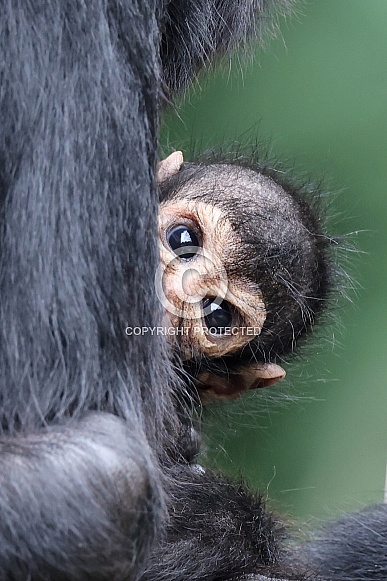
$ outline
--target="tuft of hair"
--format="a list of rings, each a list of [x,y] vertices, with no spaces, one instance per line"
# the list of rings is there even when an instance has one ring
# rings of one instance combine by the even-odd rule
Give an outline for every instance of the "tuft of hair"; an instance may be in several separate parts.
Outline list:
[[[275,34],[279,15],[290,14],[296,0],[170,0],[167,4],[166,16],[163,24],[164,28],[161,44],[161,55],[167,92],[175,93],[186,87],[203,67],[209,66],[215,58],[229,53],[237,47],[246,47],[250,40],[257,39],[261,44],[266,36]]]

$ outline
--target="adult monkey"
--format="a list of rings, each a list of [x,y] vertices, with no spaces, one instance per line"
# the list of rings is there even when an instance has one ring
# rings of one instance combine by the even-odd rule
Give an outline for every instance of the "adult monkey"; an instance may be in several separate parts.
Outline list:
[[[202,65],[258,33],[272,9],[288,9],[293,0],[97,0],[90,2],[71,0],[0,0],[0,196],[1,210],[0,255],[1,288],[0,313],[1,424],[0,457],[0,579],[110,580],[136,578],[165,514],[159,460],[175,446],[177,420],[171,399],[172,379],[161,338],[137,337],[124,341],[125,326],[156,326],[160,315],[153,286],[153,275],[158,262],[155,172],[160,86],[168,96],[185,87]],[[160,50],[165,82],[161,82]]]

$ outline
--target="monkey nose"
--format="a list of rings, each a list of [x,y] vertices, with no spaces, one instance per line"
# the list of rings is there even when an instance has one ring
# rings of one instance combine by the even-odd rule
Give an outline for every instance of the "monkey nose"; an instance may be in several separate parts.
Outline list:
[[[180,297],[186,302],[191,303],[195,303],[199,302],[204,298],[206,294],[206,290],[203,284],[203,274],[198,270],[194,268],[189,268],[184,271],[181,280],[181,289],[184,296]]]

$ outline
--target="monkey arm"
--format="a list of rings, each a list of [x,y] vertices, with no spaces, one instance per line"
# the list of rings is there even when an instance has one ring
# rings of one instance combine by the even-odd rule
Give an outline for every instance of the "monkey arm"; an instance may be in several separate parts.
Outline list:
[[[110,414],[90,414],[86,419],[69,427],[57,427],[40,434],[14,438],[6,437],[0,443],[0,579],[27,579],[83,580],[132,579],[152,543],[155,530],[155,506],[161,513],[160,486],[153,475],[149,448],[144,440],[121,420]]]
[[[265,33],[276,32],[276,15],[290,13],[296,0],[224,0],[220,2],[215,2],[192,0],[170,0],[166,5],[166,9],[161,46],[161,54],[166,84],[172,94],[184,90],[196,75],[200,69],[213,62],[217,58],[234,50],[246,46],[253,38],[262,43],[265,37]],[[182,32],[188,30],[188,34]]]
[[[236,581],[387,581],[387,505],[378,505],[347,515],[323,528],[311,542],[300,545],[293,543],[288,544],[284,530],[277,518],[267,510],[261,497],[250,493],[243,485],[235,485],[193,464],[175,473],[175,486],[170,503],[170,521],[166,537],[153,554],[146,572],[140,581]]]
[[[242,484],[236,485],[194,465],[176,470],[175,479],[175,487],[171,494],[170,509],[170,521],[166,538],[152,555],[146,572],[140,581],[190,581],[233,580],[250,578],[255,581],[270,581],[301,580],[301,576],[289,576],[280,565],[281,552],[283,548],[284,532],[282,525],[266,508],[263,499],[258,495],[252,495]]]
[[[326,527],[317,535],[315,540],[304,548],[304,558],[308,565],[319,572],[321,581],[385,581],[387,577],[387,505],[379,504],[343,517]]]

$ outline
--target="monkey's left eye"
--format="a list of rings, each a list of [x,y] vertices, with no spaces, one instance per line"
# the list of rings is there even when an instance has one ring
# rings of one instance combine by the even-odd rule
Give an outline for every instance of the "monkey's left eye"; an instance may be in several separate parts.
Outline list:
[[[233,319],[232,306],[226,301],[219,302],[215,299],[208,298],[203,300],[203,308],[204,320],[208,330],[212,334],[218,334],[220,335],[225,333],[225,328],[232,326]]]
[[[167,241],[170,247],[179,258],[186,260],[193,258],[197,253],[200,247],[198,236],[196,234],[192,229],[180,224],[170,230],[167,235]]]

